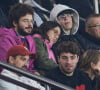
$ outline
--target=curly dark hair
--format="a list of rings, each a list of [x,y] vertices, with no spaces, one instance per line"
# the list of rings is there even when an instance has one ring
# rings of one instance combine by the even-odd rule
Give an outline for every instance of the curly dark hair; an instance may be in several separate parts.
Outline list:
[[[34,11],[32,7],[28,5],[19,3],[18,3],[14,5],[13,5],[9,11],[9,19],[10,27],[14,27],[13,22],[18,23],[19,19],[27,14],[31,14],[33,16]]]
[[[79,57],[80,53],[80,49],[78,45],[76,45],[78,44],[72,41],[65,41],[63,42],[62,43],[58,45],[57,49],[58,55],[59,57],[61,54],[62,53],[68,53],[77,54]]]

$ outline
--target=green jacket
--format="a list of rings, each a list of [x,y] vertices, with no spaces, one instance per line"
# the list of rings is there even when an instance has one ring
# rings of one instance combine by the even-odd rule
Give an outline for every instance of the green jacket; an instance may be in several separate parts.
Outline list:
[[[49,59],[48,54],[48,52],[47,47],[45,43],[42,39],[35,37],[36,45],[37,61],[36,59],[35,61],[35,65],[36,69],[40,72],[40,74],[44,75],[45,73],[54,68],[59,65],[56,64],[58,63],[56,63],[51,59]]]

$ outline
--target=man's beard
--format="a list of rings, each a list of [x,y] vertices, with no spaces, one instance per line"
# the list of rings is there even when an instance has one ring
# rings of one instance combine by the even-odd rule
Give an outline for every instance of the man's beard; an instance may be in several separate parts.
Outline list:
[[[59,66],[61,71],[65,74],[70,74],[74,72],[74,70],[69,71],[65,70],[61,65]]]
[[[32,35],[33,34],[33,28],[31,27],[25,27],[25,29],[31,28],[32,30],[30,33],[25,32],[23,28],[21,28],[18,24],[18,34],[23,35],[21,36]]]

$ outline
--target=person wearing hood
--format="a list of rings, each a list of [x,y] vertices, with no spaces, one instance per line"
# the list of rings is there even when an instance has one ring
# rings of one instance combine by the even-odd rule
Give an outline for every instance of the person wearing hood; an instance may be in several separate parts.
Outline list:
[[[55,21],[59,23],[61,25],[63,33],[62,31],[62,33],[61,37],[60,37],[58,42],[53,46],[53,51],[54,49],[55,54],[58,54],[56,52],[56,48],[58,45],[59,44],[64,41],[68,41],[68,40],[76,42],[78,41],[75,39],[75,34],[77,33],[79,26],[79,16],[78,12],[74,9],[69,7],[70,6],[60,4],[56,4],[58,5],[55,5],[53,9],[51,10],[50,15],[50,19],[51,21]]]
[[[79,15],[77,11],[75,9],[71,8],[68,6],[60,4],[56,4],[58,5],[55,5],[53,9],[51,10],[50,15],[50,20],[52,21],[56,21],[60,24],[62,28],[64,33],[62,34],[65,35],[73,35],[78,31],[79,25]]]

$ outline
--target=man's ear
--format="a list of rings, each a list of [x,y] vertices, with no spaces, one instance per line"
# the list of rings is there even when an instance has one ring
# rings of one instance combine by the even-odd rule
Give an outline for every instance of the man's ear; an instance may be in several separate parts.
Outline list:
[[[90,65],[92,69],[95,69],[95,65],[92,61],[90,64]]]
[[[77,56],[78,58],[79,61],[79,56]]]
[[[87,25],[85,28],[86,33],[87,32],[89,32],[89,29]]]
[[[60,60],[60,59],[59,55],[58,57],[57,55],[58,64]]]
[[[77,56],[77,62],[79,62],[79,56]]]
[[[13,23],[14,27],[18,26],[17,25],[17,24],[14,20]]]
[[[11,56],[9,56],[9,63],[12,64],[13,64],[14,60],[15,59]]]

